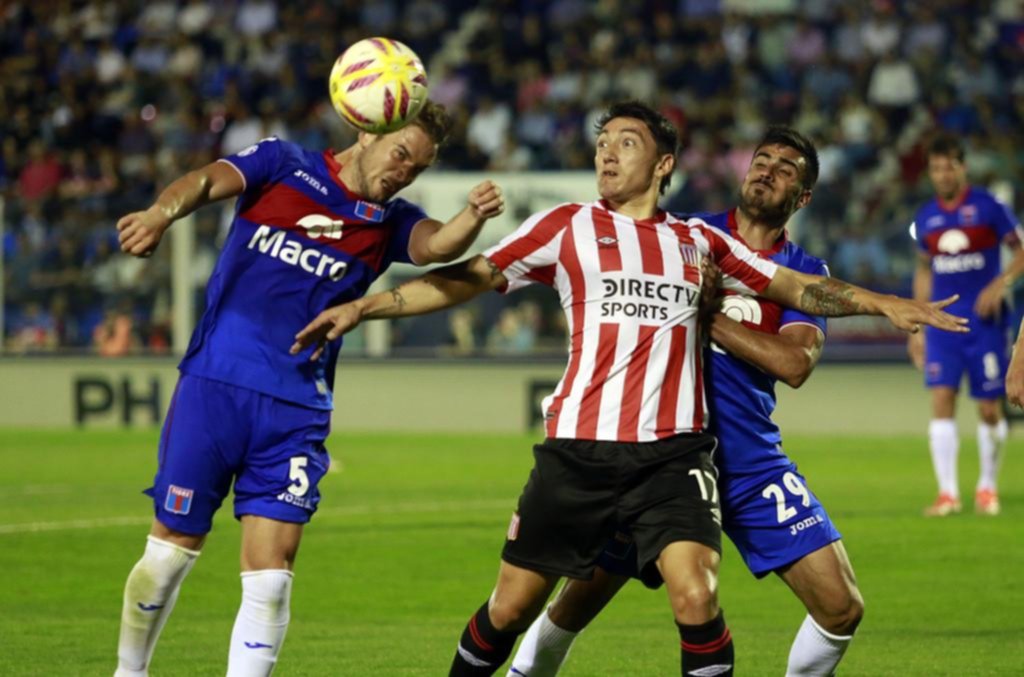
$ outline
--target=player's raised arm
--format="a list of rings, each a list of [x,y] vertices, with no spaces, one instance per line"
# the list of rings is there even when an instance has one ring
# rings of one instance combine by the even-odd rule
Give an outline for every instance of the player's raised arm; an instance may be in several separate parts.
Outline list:
[[[128,214],[117,222],[121,250],[134,256],[145,257],[151,255],[161,241],[163,234],[174,221],[187,215],[206,204],[238,195],[244,190],[245,184],[240,172],[228,163],[217,161],[184,175],[170,184],[147,210]]]
[[[942,310],[957,300],[958,295],[934,302],[907,299],[893,295],[879,294],[837,279],[805,274],[781,266],[761,295],[784,306],[801,310],[809,314],[831,317],[858,315],[877,315],[887,317],[894,326],[906,332],[917,332],[924,324],[952,332],[967,332],[967,319],[948,314]]]
[[[504,210],[504,200],[500,187],[488,180],[474,187],[468,195],[466,207],[445,224],[431,218],[421,221],[415,226],[410,238],[409,249],[411,259],[420,264],[450,262],[463,255],[474,242],[486,220],[500,215]]]
[[[508,282],[501,270],[485,256],[479,254],[471,259],[437,269],[388,291],[382,292],[325,310],[297,334],[290,351],[293,355],[312,345],[317,345],[310,360],[318,359],[326,343],[336,339],[356,327],[364,319],[393,318],[424,314],[463,303],[484,292],[502,287]]]

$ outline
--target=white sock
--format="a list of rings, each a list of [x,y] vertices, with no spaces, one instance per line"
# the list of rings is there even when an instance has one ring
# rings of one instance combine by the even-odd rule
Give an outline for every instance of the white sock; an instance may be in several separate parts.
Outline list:
[[[269,569],[241,573],[242,600],[232,632],[227,677],[264,677],[270,675],[274,667],[289,624],[290,616],[290,597],[293,575],[291,571]]]
[[[792,644],[788,661],[786,677],[827,677],[833,675],[853,636],[841,636],[832,634],[824,630],[808,615],[801,626]]]
[[[129,574],[124,593],[118,652],[118,667],[115,677],[143,677],[147,674],[149,663],[160,633],[176,602],[182,582],[191,569],[200,553],[157,538],[150,535],[143,555]]]
[[[1007,421],[1001,418],[996,425],[989,425],[983,422],[979,422],[977,431],[980,468],[980,472],[977,486],[978,490],[986,489],[996,491],[997,479],[1001,458],[1008,431]]]
[[[959,498],[959,488],[957,474],[957,461],[959,441],[955,419],[932,419],[929,426],[929,438],[931,455],[940,492]]]
[[[563,629],[554,624],[545,610],[534,622],[525,634],[511,663],[506,677],[519,677],[525,675],[532,677],[547,677],[556,675],[565,660],[578,633]]]

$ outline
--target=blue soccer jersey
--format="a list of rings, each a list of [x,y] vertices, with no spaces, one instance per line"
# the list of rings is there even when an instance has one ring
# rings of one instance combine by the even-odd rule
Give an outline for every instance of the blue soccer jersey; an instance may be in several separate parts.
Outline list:
[[[710,431],[720,439],[720,450],[716,462],[722,474],[747,474],[791,463],[780,449],[781,433],[771,416],[776,406],[775,378],[713,345],[706,355],[706,370],[711,420]],[[787,325],[806,324],[818,327],[824,334],[826,326],[823,318],[784,308],[764,299],[731,294],[723,301],[723,313],[752,329],[774,334]],[[827,267],[822,260],[812,256],[784,237],[770,250],[757,253],[793,270],[816,275],[828,275]],[[740,240],[733,211],[700,217]]]
[[[930,258],[933,301],[957,294],[961,296],[946,311],[969,318],[969,334],[953,334],[929,328],[925,328],[925,382],[928,387],[949,387],[957,390],[965,372],[969,376],[970,394],[977,399],[997,399],[1004,394],[1004,379],[1008,361],[1005,320],[1007,312],[990,318],[979,318],[974,310],[979,293],[1001,273],[1001,245],[1019,243],[1020,237],[1017,222],[1009,210],[984,189],[972,187],[966,189],[956,201],[947,204],[937,197],[924,205],[916,214],[913,230],[920,251]]]
[[[183,373],[224,382],[314,409],[332,409],[333,372],[341,342],[332,342],[318,361],[308,362],[308,353],[293,356],[288,353],[296,332],[327,307],[359,298],[392,262],[411,262],[408,247],[413,226],[427,216],[419,207],[399,198],[382,205],[359,199],[336,176],[341,168],[330,151],[314,152],[272,137],[222,160],[238,170],[246,185],[238,199],[233,223],[207,287],[206,308],[179,368]]]
[[[1019,242],[1018,224],[1013,215],[986,190],[970,186],[954,203],[945,203],[936,197],[919,209],[915,216],[913,231],[919,249],[930,257],[932,274],[932,301],[959,294],[960,298],[946,310],[953,314],[971,318],[972,326],[979,321],[974,313],[974,305],[980,292],[1001,272],[1000,244]]]

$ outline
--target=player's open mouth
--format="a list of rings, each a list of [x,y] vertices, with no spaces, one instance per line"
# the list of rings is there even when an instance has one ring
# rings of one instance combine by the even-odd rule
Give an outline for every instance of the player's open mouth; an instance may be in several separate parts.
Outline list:
[[[381,185],[385,192],[390,193],[393,191],[393,187],[391,183],[385,179],[381,179]]]

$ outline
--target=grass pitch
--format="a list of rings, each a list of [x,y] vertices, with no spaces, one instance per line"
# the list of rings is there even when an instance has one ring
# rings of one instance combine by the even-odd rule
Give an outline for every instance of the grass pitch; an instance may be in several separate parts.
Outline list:
[[[276,675],[444,675],[463,625],[492,589],[508,518],[531,465],[532,436],[352,434],[338,430],[329,443],[338,468],[324,479],[322,508],[307,531],[297,565],[291,625]],[[867,603],[866,617],[841,669],[843,675],[1024,675],[1024,487],[1020,441],[1011,440],[1002,480],[1003,515],[990,519],[967,514],[940,520],[920,518],[921,508],[933,498],[934,485],[924,437],[792,437],[786,446],[842,531]],[[114,669],[121,593],[125,577],[141,553],[151,513],[150,503],[141,493],[154,471],[157,431],[71,432],[0,431],[0,675],[111,675]],[[239,532],[226,504],[195,570],[190,575],[153,660],[153,675],[224,675],[227,643],[239,597],[237,553]],[[633,583],[579,639],[563,675],[678,675],[678,639],[663,591],[651,592]],[[753,580],[733,548],[726,546],[720,594],[736,644],[738,675],[782,675],[791,639],[804,616],[803,608],[778,579]],[[961,485],[969,506],[978,465],[973,441],[964,439],[961,456]]]

